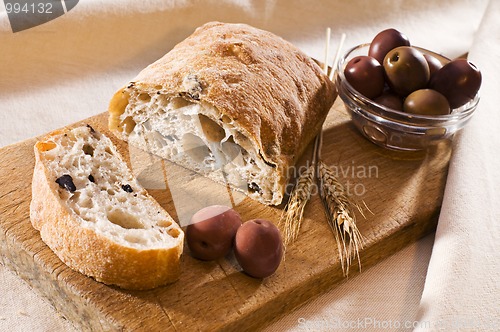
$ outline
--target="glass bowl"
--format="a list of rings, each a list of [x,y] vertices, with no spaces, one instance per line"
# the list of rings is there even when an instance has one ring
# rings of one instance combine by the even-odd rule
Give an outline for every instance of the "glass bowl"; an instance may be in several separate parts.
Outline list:
[[[416,151],[425,149],[430,145],[451,138],[458,130],[462,129],[471,118],[476,108],[480,98],[478,93],[475,98],[459,108],[453,109],[451,113],[446,115],[418,115],[395,110],[374,102],[357,92],[347,81],[344,74],[344,69],[347,63],[353,58],[360,55],[367,55],[370,43],[356,46],[345,53],[338,63],[335,82],[338,92],[346,107],[356,128],[370,141],[385,148],[397,150]],[[441,55],[422,48],[417,47],[421,52],[429,54],[446,63],[449,59]]]

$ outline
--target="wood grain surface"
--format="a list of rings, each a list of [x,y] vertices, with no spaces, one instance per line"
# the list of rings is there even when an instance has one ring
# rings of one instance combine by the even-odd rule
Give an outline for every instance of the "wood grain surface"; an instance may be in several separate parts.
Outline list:
[[[335,240],[327,224],[319,196],[315,195],[306,207],[304,223],[298,240],[287,249],[285,259],[275,274],[263,280],[254,279],[241,272],[232,256],[213,262],[203,262],[193,259],[186,248],[181,263],[183,271],[179,281],[171,285],[148,291],[127,291],[101,284],[66,267],[41,240],[38,232],[32,228],[29,218],[29,206],[31,195],[31,181],[34,163],[33,148],[35,138],[0,149],[0,262],[13,270],[43,296],[79,329],[89,331],[111,330],[122,331],[174,331],[255,330],[262,327],[345,280],[341,272]],[[450,151],[449,141],[435,146],[424,152],[404,153],[385,150],[367,141],[355,130],[338,98],[328,117],[324,127],[323,160],[337,171],[340,181],[347,185],[356,199],[365,202],[374,215],[367,213],[365,219],[358,215],[358,226],[365,240],[365,248],[360,252],[362,269],[367,268],[435,229],[444,190]],[[186,220],[193,209],[200,205],[212,203],[213,198],[229,197],[244,220],[260,217],[278,223],[282,207],[268,207],[239,195],[229,196],[227,189],[168,162],[140,157],[124,143],[116,140],[106,129],[107,115],[103,114],[83,121],[112,138],[150,192],[176,220]],[[352,265],[350,277],[359,273],[357,265]],[[302,159],[304,164],[310,154],[311,146]]]

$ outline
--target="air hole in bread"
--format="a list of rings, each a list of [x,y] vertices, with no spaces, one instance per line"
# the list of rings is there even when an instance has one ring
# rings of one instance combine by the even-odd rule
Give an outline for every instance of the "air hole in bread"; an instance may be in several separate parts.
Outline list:
[[[81,208],[88,209],[92,208],[93,204],[91,198],[84,194],[82,198],[82,194],[81,196],[80,192],[75,192],[71,199],[73,201],[76,203],[75,206],[80,206]]]
[[[130,94],[124,89],[115,94],[112,99],[111,105],[112,105],[109,109],[110,114],[109,121],[109,127],[114,130],[118,130],[120,126],[120,116],[124,113],[126,108],[129,103]]]
[[[90,145],[89,144],[85,144],[83,147],[83,152],[87,155],[93,156],[94,152],[94,148]]]
[[[38,150],[42,152],[50,151],[50,150],[54,149],[57,145],[52,141],[49,141],[45,142],[41,142],[37,144]]]
[[[146,245],[146,239],[140,237],[132,234],[126,234],[124,237],[125,240],[131,243],[135,243],[139,244]]]
[[[74,192],[70,198],[70,200],[77,202],[79,201],[80,197],[80,192]]]
[[[108,195],[112,196],[115,195],[116,192],[112,189],[107,189],[107,191]]]
[[[151,100],[151,96],[149,94],[145,93],[141,93],[138,97],[141,101],[148,102]]]
[[[182,141],[183,149],[188,156],[197,163],[202,163],[206,158],[210,157],[211,153],[210,149],[206,146],[201,138],[191,133],[187,133],[182,137]]]
[[[178,109],[184,107],[185,107],[191,104],[191,103],[183,98],[179,97],[175,97],[177,98],[171,98],[173,99],[169,102],[171,103],[173,109]]]
[[[160,90],[164,87],[161,85],[155,85],[154,88],[156,90]]]
[[[198,114],[199,119],[203,132],[208,140],[214,142],[220,142],[225,136],[225,130],[214,121],[208,117],[202,114]]]
[[[226,141],[221,144],[221,149],[224,154],[229,162],[234,160],[240,153],[241,151],[241,147],[237,144],[234,141],[233,137],[231,135]]]
[[[172,228],[167,231],[167,232],[171,237],[176,238],[180,235],[180,231],[176,228]]]
[[[261,193],[262,191],[262,189],[254,182],[252,182],[248,184],[248,188],[249,192],[251,192],[256,193],[254,192]]]
[[[113,210],[109,212],[108,211],[107,217],[110,222],[116,225],[126,229],[143,229],[145,228],[143,224],[139,221],[137,217],[121,210]]]
[[[250,150],[252,149],[252,145],[245,135],[244,135],[240,132],[236,132],[235,135],[234,140],[245,149]]]
[[[113,153],[109,147],[106,147],[104,151],[109,154],[112,155],[113,155]]]
[[[125,118],[121,124],[121,125],[126,133],[129,134],[132,132],[136,125],[136,123],[131,116],[129,116]]]
[[[172,224],[172,222],[167,220],[162,220],[158,222],[158,226],[162,227],[166,227],[164,228],[171,226]]]
[[[229,116],[225,115],[224,114],[221,118],[221,121],[224,123],[228,124],[232,122],[231,118]]]

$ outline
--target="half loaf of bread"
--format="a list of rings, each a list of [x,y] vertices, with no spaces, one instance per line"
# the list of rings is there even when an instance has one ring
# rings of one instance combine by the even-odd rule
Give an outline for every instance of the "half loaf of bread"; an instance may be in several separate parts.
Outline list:
[[[63,262],[73,269],[104,283],[111,284],[127,289],[149,289],[175,281],[179,275],[179,262],[183,247],[184,232],[168,214],[138,183],[112,143],[107,137],[87,125],[73,129],[54,132],[37,142],[34,149],[36,160],[32,184],[32,198],[30,210],[30,216],[33,227],[40,231],[41,238]]]
[[[281,203],[289,176],[289,170],[321,128],[323,122],[336,97],[334,85],[315,62],[290,43],[271,33],[247,25],[212,22],[202,26],[163,57],[147,67],[125,87],[116,92],[109,105],[109,128],[115,134],[133,145],[175,162],[240,191],[265,204],[276,205]]]

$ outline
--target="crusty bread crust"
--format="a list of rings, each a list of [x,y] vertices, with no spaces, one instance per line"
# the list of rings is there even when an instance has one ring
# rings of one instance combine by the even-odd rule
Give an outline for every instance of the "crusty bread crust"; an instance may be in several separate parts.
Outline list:
[[[287,172],[289,167],[293,166],[308,145],[320,130],[325,118],[336,97],[336,91],[334,85],[315,62],[292,44],[273,34],[244,24],[228,24],[217,22],[211,22],[202,26],[163,57],[143,70],[128,86],[118,91],[113,98],[109,107],[110,117],[109,124],[111,129],[119,138],[127,139],[125,124],[121,118],[128,101],[128,89],[136,89],[152,95],[156,93],[175,97],[180,96],[193,103],[208,103],[217,109],[219,119],[226,117],[234,121],[238,128],[256,147],[261,158],[269,165],[275,167],[275,175],[267,180],[280,183],[275,187],[283,194],[288,179]],[[277,195],[270,204],[280,204],[283,195]]]
[[[106,284],[116,285],[122,288],[141,290],[154,288],[177,280],[180,272],[180,258],[183,247],[183,234],[181,230],[179,235],[180,239],[176,247],[168,248],[157,248],[145,250],[128,247],[118,244],[88,228],[82,226],[82,220],[58,195],[58,185],[50,174],[40,154],[44,149],[44,142],[49,141],[51,136],[62,133],[56,132],[36,144],[34,149],[36,161],[32,184],[32,197],[30,209],[30,216],[33,227],[39,231],[42,239],[63,262],[71,268]],[[159,211],[164,211],[159,204],[150,197],[152,201],[157,207]]]

